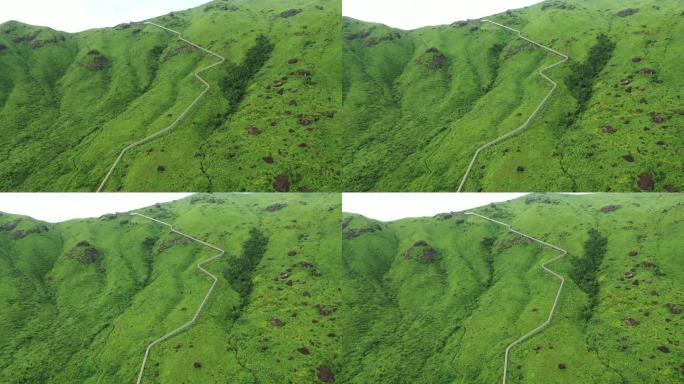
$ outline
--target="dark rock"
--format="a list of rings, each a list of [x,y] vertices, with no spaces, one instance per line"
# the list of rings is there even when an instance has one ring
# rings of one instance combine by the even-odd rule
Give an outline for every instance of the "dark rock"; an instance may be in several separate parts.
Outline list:
[[[604,133],[612,134],[618,131],[614,128],[613,127],[608,125],[605,125],[601,127],[601,128]]]
[[[636,251],[630,251],[628,255],[631,257],[637,256],[638,254],[638,252]]]
[[[288,64],[294,64],[298,63],[298,59],[297,58],[293,58],[288,60]]]
[[[558,366],[559,369],[563,369],[562,370],[567,368],[565,364],[563,363],[559,363]]]
[[[635,160],[634,156],[630,155],[627,155],[623,156],[623,159],[628,162],[634,162]]]
[[[305,347],[301,347],[296,350],[302,354],[307,355],[311,354],[310,353],[309,349]]]
[[[525,171],[525,168],[522,166],[517,166],[516,170],[521,173]]]
[[[302,10],[300,9],[291,9],[281,13],[280,16],[282,18],[288,18],[296,15],[302,12]]]
[[[662,352],[665,353],[670,353],[670,351],[668,347],[666,346],[658,346],[657,349]]]
[[[622,17],[627,17],[635,14],[640,11],[639,10],[638,8],[629,8],[622,10],[617,13],[617,16]]]
[[[668,308],[670,309],[671,314],[680,314],[681,312],[681,308],[678,306],[674,304],[668,304]]]
[[[161,165],[160,164],[157,168],[157,171],[160,172],[164,172],[165,170],[165,166]]]
[[[666,120],[663,117],[657,114],[653,114],[652,121],[657,124],[661,124]]]
[[[200,362],[194,362],[193,365],[193,367],[198,369],[201,368],[202,368],[202,363]]]
[[[601,208],[601,212],[605,213],[609,213],[617,210],[621,208],[621,206],[619,205],[614,205],[612,204]]]
[[[265,208],[266,211],[273,212],[280,210],[288,206],[286,205],[288,204],[279,203],[275,203]]]
[[[291,257],[297,255],[297,252],[293,250],[290,251],[286,254]]]
[[[640,57],[633,57],[632,60],[633,63],[638,63],[642,61],[642,58]]]
[[[348,34],[346,37],[349,40],[365,39],[371,35],[371,32],[369,31],[364,31],[364,32]]]
[[[273,157],[269,156],[262,158],[264,162],[266,162],[268,164],[273,164],[274,162],[274,161]]]
[[[303,117],[305,116],[301,117],[300,116],[299,121],[298,119],[300,125],[307,126],[312,124],[312,120],[311,120],[307,117]]]
[[[277,318],[273,318],[270,322],[271,325],[274,326],[281,327],[285,325],[285,323],[281,320]]]
[[[10,231],[14,230],[17,226],[19,221],[17,219],[17,221],[6,223],[2,225],[0,225],[0,231]]]
[[[289,192],[289,177],[284,175],[280,175],[275,178],[273,185],[274,190],[277,192]]]

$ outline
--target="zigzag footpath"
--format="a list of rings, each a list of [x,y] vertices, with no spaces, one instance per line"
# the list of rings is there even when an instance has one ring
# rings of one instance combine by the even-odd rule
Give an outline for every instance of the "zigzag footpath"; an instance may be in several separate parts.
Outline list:
[[[457,192],[462,192],[468,177],[480,152],[505,140],[517,134],[527,128],[538,113],[555,91],[557,87],[557,83],[547,76],[545,72],[552,69],[561,64],[565,63],[570,57],[553,49],[532,40],[524,36],[520,31],[484,18],[481,22],[487,22],[512,31],[517,33],[519,38],[561,57],[561,61],[539,70],[540,76],[552,85],[552,88],[533,112],[521,126],[510,132],[484,145],[477,149],[464,175],[458,188]]]
[[[536,334],[549,325],[556,310],[562,290],[564,286],[565,280],[561,275],[549,269],[548,265],[555,262],[566,255],[567,251],[559,247],[544,241],[525,234],[511,227],[511,225],[486,217],[477,213],[466,211],[464,215],[473,215],[505,227],[509,231],[534,241],[560,252],[560,255],[547,261],[542,264],[542,268],[560,281],[558,289],[547,319],[537,327],[514,341],[506,347],[505,354],[502,384],[507,384],[507,374],[510,352],[513,347]]]
[[[206,88],[200,94],[176,119],[176,120],[167,127],[153,134],[131,144],[125,147],[121,152],[100,184],[96,192],[100,192],[103,190],[115,169],[128,150],[148,142],[168,132],[176,127],[205,95],[211,88],[210,84],[199,75],[209,70],[214,67],[224,63],[227,60],[222,56],[198,45],[184,38],[181,33],[176,31],[152,22],[145,22],[145,23],[168,31],[177,35],[180,40],[213,56],[219,59],[219,61],[211,65],[197,70],[194,75]]]
[[[218,254],[197,264],[197,268],[202,272],[210,277],[213,281],[203,300],[191,320],[172,331],[151,342],[147,347],[144,356],[136,383],[140,384],[143,378],[144,372],[151,348],[167,339],[172,337],[183,331],[193,325],[197,320],[211,295],[218,280],[216,276],[211,273],[204,268],[205,265],[224,255],[225,251],[218,247],[176,230],[172,225],[145,215],[133,211],[131,215],[139,216],[165,226],[169,227],[171,232],[175,233],[219,252]]]

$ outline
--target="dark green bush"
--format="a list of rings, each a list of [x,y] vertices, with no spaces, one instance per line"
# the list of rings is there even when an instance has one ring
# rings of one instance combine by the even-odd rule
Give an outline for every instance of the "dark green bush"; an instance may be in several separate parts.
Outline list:
[[[599,284],[597,279],[597,275],[607,249],[607,238],[603,236],[597,229],[593,228],[589,230],[589,237],[584,244],[584,253],[583,257],[577,257],[572,259],[573,268],[572,271],[572,278],[577,284],[588,296],[589,302],[583,311],[583,316],[586,320],[590,320],[594,307],[598,304]]]

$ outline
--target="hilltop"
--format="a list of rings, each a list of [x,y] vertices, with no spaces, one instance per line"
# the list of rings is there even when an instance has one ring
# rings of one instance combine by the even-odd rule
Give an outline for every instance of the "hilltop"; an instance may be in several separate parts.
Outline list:
[[[541,269],[542,263],[555,257],[560,253],[507,231],[504,227],[470,215],[448,213],[429,218],[405,219],[386,223],[347,213],[343,222],[343,255],[346,281],[342,292],[344,321],[340,378],[346,383],[501,383],[505,347],[540,324],[547,318],[560,281]],[[684,351],[681,344],[684,301],[681,240],[684,229],[684,197],[673,195],[606,194],[574,196],[551,194],[533,194],[509,202],[493,204],[472,211],[512,225],[515,229],[567,250],[569,254],[549,266],[566,280],[556,312],[550,325],[532,338],[511,349],[508,383],[677,383],[684,379]]]
[[[127,152],[105,188],[109,191],[338,191],[340,183],[340,124],[337,114],[340,103],[340,3],[330,0],[216,0],[202,6],[149,20],[180,32],[189,40],[227,58],[227,62],[202,74],[213,88],[172,132]],[[204,88],[194,76],[195,71],[216,62],[216,58],[177,39],[171,32],[138,22],[72,34],[10,21],[0,26],[0,132],[4,139],[0,146],[0,191],[94,191],[124,147],[170,125]]]
[[[670,191],[683,189],[684,143],[680,133],[684,120],[680,90],[684,87],[675,53],[684,50],[684,8],[675,0],[643,0],[549,0],[530,7],[509,11],[486,18],[519,30],[529,38],[570,56],[570,61],[547,72],[560,86],[526,131],[481,153],[465,186],[466,191]],[[517,38],[510,30],[473,20],[407,31],[345,17],[343,24],[343,118],[345,122],[343,165],[346,191],[456,191],[476,148],[521,126],[551,88],[539,75],[537,71],[558,61],[558,57]]]
[[[191,319],[212,281],[197,270],[197,263],[214,256],[216,252],[169,231],[167,227],[124,212],[95,219],[81,219],[51,224],[9,214],[0,214],[0,352],[0,381],[4,383],[72,383],[76,382],[125,383],[135,382],[147,344]],[[338,356],[340,332],[335,312],[339,309],[340,247],[340,197],[332,194],[291,194],[280,196],[233,194],[197,195],[137,211],[169,223],[178,230],[225,249],[226,254],[205,267],[219,278],[216,287],[196,325],[152,349],[143,383],[189,383],[314,382],[334,376]]]

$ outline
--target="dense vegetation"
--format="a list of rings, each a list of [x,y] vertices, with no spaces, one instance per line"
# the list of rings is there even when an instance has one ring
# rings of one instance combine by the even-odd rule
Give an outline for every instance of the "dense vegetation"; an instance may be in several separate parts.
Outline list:
[[[169,232],[168,228],[146,219],[122,213],[99,218],[48,224],[24,217],[0,213],[0,383],[134,383],[147,343],[190,320],[212,282],[197,269],[197,263],[216,255],[214,250]],[[226,254],[205,267],[220,279],[205,309],[193,327],[153,348],[143,383],[214,383],[319,382],[319,372],[325,373],[336,364],[339,350],[336,319],[326,312],[339,307],[340,195],[315,194],[261,195],[198,195],[140,210],[147,215],[173,224],[177,229],[225,249]],[[276,203],[282,209],[266,210]]]
[[[607,238],[602,236],[600,232],[594,228],[589,230],[589,238],[584,244],[584,253],[582,257],[573,258],[573,268],[572,275],[578,287],[587,293],[589,302],[586,307],[583,313],[583,317],[589,321],[590,317],[599,300],[599,294],[600,284],[598,280],[598,274],[607,249]]]
[[[506,346],[547,319],[559,282],[541,269],[543,263],[558,254],[480,218],[456,213],[382,223],[356,215],[345,215],[343,249],[346,282],[343,286],[344,324],[340,381],[347,383],[458,383],[487,384],[500,382]],[[678,383],[684,379],[682,338],[684,271],[681,267],[681,239],[684,234],[684,195],[656,195],[608,194],[572,196],[549,194],[535,195],[476,209],[481,214],[511,224],[514,228],[568,250],[568,256],[549,266],[564,276],[566,281],[554,319],[542,332],[512,349],[508,383],[609,383]],[[436,256],[428,263],[417,257],[416,247],[436,249]],[[586,319],[587,307],[593,306],[590,319]]]
[[[268,239],[258,228],[252,228],[249,234],[250,236],[243,245],[243,252],[241,257],[232,258],[230,261],[230,266],[224,273],[226,280],[230,282],[231,286],[240,294],[244,301],[247,301],[253,287],[252,282],[254,270],[259,264],[267,248]]]
[[[227,62],[202,74],[213,87],[188,116],[170,133],[128,152],[107,186],[107,191],[339,191],[341,183],[340,154],[341,123],[336,116],[341,104],[340,2],[332,0],[216,0],[199,7],[154,18],[154,22],[181,32],[186,38],[227,58]],[[0,93],[0,154],[0,191],[92,191],[97,187],[124,146],[168,127],[202,91],[202,85],[194,76],[195,71],[216,62],[216,58],[183,42],[170,33],[154,26],[134,23],[70,34],[15,22],[0,24]]]
[[[597,38],[597,43],[589,51],[586,62],[582,63],[572,62],[570,73],[566,79],[567,86],[574,96],[578,103],[578,113],[584,112],[592,96],[595,81],[609,61],[616,44],[612,42],[609,37],[604,34],[600,34]]]
[[[486,18],[517,29],[530,38],[570,56],[570,61],[546,73],[559,84],[557,90],[526,131],[481,153],[465,187],[466,191],[641,191],[676,191],[684,188],[684,140],[676,132],[684,126],[681,90],[684,86],[678,62],[671,52],[684,50],[684,34],[681,2],[673,0],[548,0],[535,5]],[[472,20],[408,31],[346,18],[344,22],[343,57],[343,112],[345,123],[343,163],[345,191],[455,191],[476,149],[522,125],[551,87],[537,72],[560,58],[521,40],[503,28]]]
[[[274,47],[265,35],[258,35],[255,46],[249,49],[246,55],[244,63],[239,65],[233,64],[229,64],[225,70],[226,73],[220,82],[220,86],[230,106],[226,114],[232,114],[237,110],[246,93],[247,87],[253,78],[261,69],[268,59]]]

